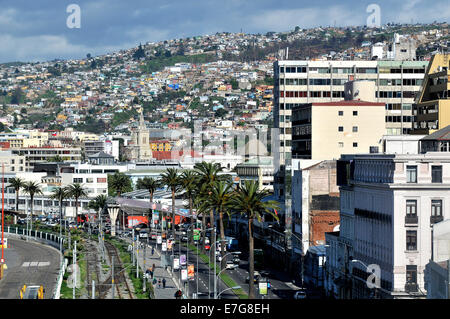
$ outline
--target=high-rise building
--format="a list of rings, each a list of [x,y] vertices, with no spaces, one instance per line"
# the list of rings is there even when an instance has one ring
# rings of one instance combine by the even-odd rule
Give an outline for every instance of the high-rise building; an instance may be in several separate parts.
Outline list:
[[[416,108],[417,110],[417,114],[414,133],[421,134],[430,134],[447,126],[450,125],[450,100],[449,96],[450,88],[450,84],[449,80],[450,76],[449,54],[437,54],[433,56],[427,69],[422,89],[418,95]]]

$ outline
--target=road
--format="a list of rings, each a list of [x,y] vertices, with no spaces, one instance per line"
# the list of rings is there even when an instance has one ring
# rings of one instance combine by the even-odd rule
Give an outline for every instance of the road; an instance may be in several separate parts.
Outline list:
[[[51,247],[36,243],[15,239],[8,238],[8,244],[10,248],[5,249],[5,260],[8,268],[5,272],[4,277],[0,282],[0,299],[19,299],[19,291],[24,284],[28,286],[33,285],[43,285],[45,290],[44,295],[44,299],[51,299],[56,283],[59,272],[60,262],[60,255],[58,251]]]

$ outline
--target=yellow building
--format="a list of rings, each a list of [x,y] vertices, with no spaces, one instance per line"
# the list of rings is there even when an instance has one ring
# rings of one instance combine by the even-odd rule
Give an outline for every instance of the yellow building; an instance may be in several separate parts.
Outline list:
[[[385,103],[368,102],[357,100],[346,101],[302,104],[292,109],[292,157],[301,159],[326,160],[338,159],[343,154],[348,154],[369,153],[372,147],[376,147],[381,148],[380,142],[382,137],[385,133]],[[280,141],[281,144],[286,141]]]
[[[416,100],[417,107],[416,126],[415,130],[412,132],[415,134],[431,134],[449,125],[450,125],[450,100],[448,95],[450,91],[450,75],[449,54],[437,54],[432,57],[427,69],[421,90]]]
[[[154,151],[171,151],[172,147],[171,143],[168,141],[151,141],[150,144],[151,150]]]

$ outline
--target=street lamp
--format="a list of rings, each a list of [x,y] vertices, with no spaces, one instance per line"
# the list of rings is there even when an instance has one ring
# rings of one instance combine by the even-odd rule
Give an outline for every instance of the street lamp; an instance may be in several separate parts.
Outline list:
[[[354,263],[360,263],[362,265],[366,268],[366,273],[369,273],[368,268],[369,270],[369,266],[365,264],[365,263],[360,260],[356,259],[352,259],[351,262]],[[377,293],[377,288],[379,287],[375,286],[374,289],[375,287],[374,297],[376,297]]]
[[[233,286],[235,287],[228,288],[224,290],[217,295],[217,298],[214,299],[216,299],[224,292],[230,290],[234,290],[241,289],[241,286]]]

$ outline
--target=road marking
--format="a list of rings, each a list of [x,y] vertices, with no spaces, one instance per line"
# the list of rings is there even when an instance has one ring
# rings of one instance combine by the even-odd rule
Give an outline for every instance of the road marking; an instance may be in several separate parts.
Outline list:
[[[22,265],[22,267],[43,267],[50,266],[50,262],[46,261],[47,262],[39,262],[36,261],[32,262],[24,262]]]
[[[22,265],[22,267],[29,267],[30,263],[31,262],[24,262]]]

